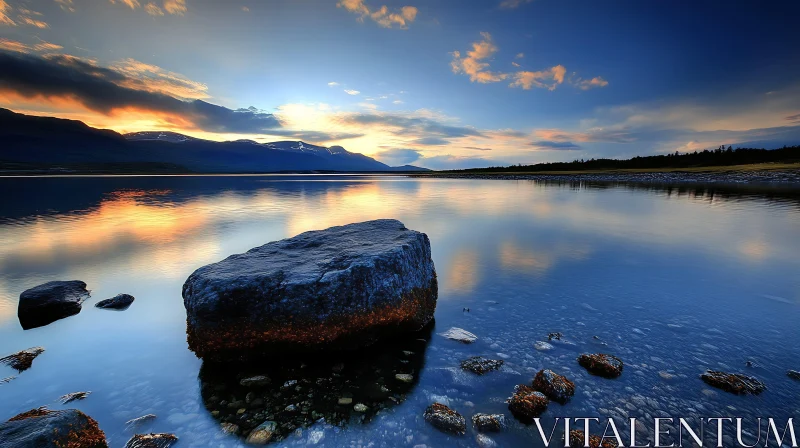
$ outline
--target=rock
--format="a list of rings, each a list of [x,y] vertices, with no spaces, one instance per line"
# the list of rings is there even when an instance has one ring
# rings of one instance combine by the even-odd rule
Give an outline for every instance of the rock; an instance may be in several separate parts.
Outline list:
[[[12,376],[8,377],[0,379],[0,384],[5,384],[10,382],[16,378],[15,376]]]
[[[436,428],[444,432],[458,435],[462,435],[466,433],[466,420],[461,414],[440,403],[433,403],[424,411],[424,419]]]
[[[480,413],[473,415],[472,420],[473,425],[479,432],[499,432],[505,425],[505,419],[503,414],[485,414]]]
[[[549,369],[539,370],[532,383],[533,389],[541,392],[551,400],[555,401],[563,405],[567,403],[574,394],[575,390],[575,386],[573,382]]]
[[[375,341],[405,332],[420,330],[432,321],[438,295],[438,285],[428,237],[422,233],[410,230],[397,220],[377,220],[303,233],[293,238],[270,243],[196,270],[183,285],[184,304],[187,311],[187,330],[189,346],[200,358],[218,361],[250,359],[277,353],[356,348],[372,345]]]
[[[224,434],[235,435],[239,433],[240,429],[238,425],[231,423],[222,423],[221,425],[221,429]]]
[[[499,445],[496,441],[484,434],[477,434],[475,439],[477,444],[480,448],[495,448]]]
[[[547,409],[548,403],[548,398],[540,392],[536,391],[530,387],[525,385],[517,385],[514,394],[508,401],[508,408],[517,419],[523,423],[528,424],[532,423],[534,418],[538,417]]]
[[[753,377],[742,374],[734,374],[710,370],[708,370],[700,376],[703,381],[711,386],[739,395],[748,394],[757,395],[764,391],[767,387],[760,381]]]
[[[21,373],[31,367],[33,360],[46,350],[41,347],[33,347],[2,358],[0,358],[0,364],[8,365],[9,366]]]
[[[414,376],[410,374],[404,374],[400,373],[395,375],[395,379],[402,382],[407,383],[412,383],[414,380]]]
[[[248,377],[240,380],[240,385],[247,387],[262,387],[271,384],[271,379],[264,375],[259,375],[257,376]]]
[[[80,448],[107,448],[105,436],[95,420],[79,411],[74,409],[52,411],[45,408],[37,408],[18,415],[5,422],[0,424],[0,448],[21,448],[26,447],[49,448],[73,447]]]
[[[591,374],[607,378],[615,378],[621,375],[624,365],[622,360],[612,355],[602,354],[582,354],[577,359],[578,363],[587,370]]]
[[[800,371],[790,370],[787,371],[787,376],[790,378],[797,380],[800,380]]]
[[[361,403],[359,403],[354,406],[354,411],[361,413],[367,412],[369,408],[365,405]]]
[[[353,399],[350,397],[343,397],[338,399],[338,404],[344,406],[352,404]]]
[[[490,371],[499,369],[504,364],[504,360],[494,360],[481,357],[472,357],[461,362],[461,368],[470,371],[479,375],[482,375]]]
[[[119,294],[112,298],[103,300],[95,304],[95,307],[104,309],[125,310],[132,304],[135,299],[134,297],[128,294]]]
[[[20,296],[18,308],[18,316],[23,329],[31,329],[47,325],[57,320],[77,314],[81,311],[82,304],[89,296],[89,292],[86,288],[86,283],[75,280],[73,281],[52,281],[24,291]]]
[[[88,391],[86,392],[79,392],[69,393],[60,397],[59,400],[62,404],[66,404],[78,400],[82,400],[92,393]]]
[[[134,430],[138,428],[147,423],[148,423],[157,418],[155,414],[149,414],[136,418],[130,420],[125,423],[126,429],[130,430]]]
[[[133,436],[126,444],[124,448],[168,448],[177,442],[178,438],[174,434],[162,433],[153,433],[149,434],[138,434]]]
[[[552,332],[548,334],[548,339],[549,341],[556,340],[561,340],[563,336],[563,334],[559,332]]]
[[[455,340],[460,342],[469,344],[477,340],[477,336],[463,329],[455,327],[453,327],[445,332],[438,334],[449,339]]]
[[[247,444],[263,445],[267,444],[273,437],[278,428],[277,422],[271,421],[266,421],[251,431],[246,440]]]
[[[547,342],[539,341],[538,341],[534,344],[534,348],[539,351],[546,351],[553,350],[555,347],[551,344]]]
[[[618,446],[617,442],[612,438],[601,439],[601,436],[595,435],[589,435],[589,448],[617,448]],[[584,431],[578,430],[572,430],[569,434],[569,446],[572,448],[584,448],[586,440]]]

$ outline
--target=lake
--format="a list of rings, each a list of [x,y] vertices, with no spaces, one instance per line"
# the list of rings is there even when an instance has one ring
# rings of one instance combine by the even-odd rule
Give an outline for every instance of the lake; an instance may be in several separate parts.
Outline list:
[[[346,380],[336,389],[380,412],[343,414],[349,424],[323,421],[294,430],[276,446],[477,446],[473,425],[464,436],[448,436],[423,421],[424,408],[440,400],[468,418],[478,412],[506,414],[507,429],[489,437],[502,446],[541,446],[536,428],[515,421],[504,404],[517,384],[529,384],[537,371],[547,367],[575,381],[576,396],[565,406],[552,402],[542,420],[553,422],[554,417],[743,417],[750,428],[758,417],[788,418],[800,414],[800,382],[786,376],[787,369],[800,370],[800,192],[791,188],[716,187],[546,183],[527,181],[440,179],[379,176],[169,176],[165,177],[0,178],[0,356],[38,345],[46,349],[27,371],[0,387],[0,421],[35,407],[78,408],[97,419],[111,446],[122,446],[132,433],[124,429],[127,420],[151,413],[158,417],[141,430],[176,433],[182,446],[239,447],[240,438],[222,433],[219,420],[232,412],[220,400],[231,401],[237,373],[210,373],[188,348],[181,286],[194,269],[259,245],[315,229],[379,218],[394,218],[429,236],[440,283],[435,327],[420,339],[392,341],[390,348],[333,359]],[[93,294],[79,314],[24,332],[15,314],[20,292],[49,280],[84,280]],[[768,389],[760,396],[736,396],[705,385],[698,377],[707,369],[746,373],[762,380]],[[626,362],[622,376],[614,381],[590,375],[575,362],[578,354],[586,353],[609,352]],[[457,367],[462,360],[478,355],[506,361],[501,370],[478,377]],[[93,304],[120,293],[132,294],[137,300],[124,312],[99,310]],[[413,370],[414,383],[396,387],[380,373],[399,367]],[[476,343],[465,345],[437,334],[457,326],[478,335]],[[533,346],[552,332],[564,333],[551,350],[539,351]],[[87,399],[61,406],[58,397],[75,391],[92,391]],[[378,398],[364,394],[377,384],[396,389]],[[296,373],[311,382],[323,373]],[[0,379],[17,373],[0,365]]]

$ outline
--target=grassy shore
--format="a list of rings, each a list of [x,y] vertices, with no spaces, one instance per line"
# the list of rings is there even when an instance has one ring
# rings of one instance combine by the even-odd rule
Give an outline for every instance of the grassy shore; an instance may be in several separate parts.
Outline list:
[[[765,163],[741,165],[715,166],[680,168],[629,169],[599,170],[548,171],[505,171],[501,172],[493,171],[473,170],[443,171],[415,173],[416,176],[451,174],[488,175],[496,175],[500,176],[509,175],[571,175],[594,174],[626,174],[649,173],[723,173],[746,172],[775,171],[787,171],[800,170],[800,162],[796,163]]]

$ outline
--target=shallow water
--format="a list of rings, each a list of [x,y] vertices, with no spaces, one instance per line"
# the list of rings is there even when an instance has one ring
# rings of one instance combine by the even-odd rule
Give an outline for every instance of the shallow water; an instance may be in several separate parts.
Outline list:
[[[99,421],[112,446],[122,446],[129,437],[124,422],[151,412],[159,417],[141,430],[176,433],[182,446],[239,446],[239,438],[222,433],[201,392],[201,362],[187,348],[181,286],[193,269],[262,244],[313,229],[378,218],[395,218],[430,236],[440,286],[435,328],[414,351],[415,382],[390,401],[362,421],[356,414],[342,427],[324,421],[291,433],[280,445],[351,446],[477,446],[473,428],[464,436],[447,436],[422,421],[423,410],[434,401],[442,401],[469,418],[476,412],[505,413],[509,428],[491,438],[501,445],[541,446],[536,430],[514,421],[504,403],[516,384],[529,383],[540,368],[551,368],[576,382],[577,394],[565,407],[552,402],[544,420],[560,417],[771,417],[784,419],[800,414],[800,383],[785,376],[788,369],[800,370],[800,202],[796,190],[565,184],[546,184],[524,181],[431,179],[367,176],[265,176],[257,177],[172,177],[0,178],[0,356],[38,345],[46,349],[28,370],[0,388],[0,421],[34,407],[79,408]],[[55,279],[85,281],[93,293],[80,314],[23,332],[15,313],[19,294],[27,288]],[[752,374],[766,383],[768,390],[759,396],[736,396],[707,387],[697,376],[708,368]],[[580,352],[609,352],[627,363],[620,379],[609,380],[588,375],[574,360]],[[503,369],[479,377],[457,368],[461,360],[477,355],[506,360]],[[125,312],[98,310],[93,303],[123,292],[137,297]],[[468,346],[436,335],[456,325],[480,337]],[[549,351],[538,351],[532,346],[557,330],[567,339]],[[63,406],[56,401],[62,394],[92,390],[90,397]],[[347,360],[346,366],[370,365],[367,354],[363,360]],[[384,380],[368,374],[360,379],[373,385]],[[0,365],[0,379],[17,373]]]

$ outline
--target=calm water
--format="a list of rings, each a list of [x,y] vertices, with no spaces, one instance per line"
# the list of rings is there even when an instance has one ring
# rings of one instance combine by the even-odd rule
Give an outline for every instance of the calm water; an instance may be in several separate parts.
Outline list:
[[[538,446],[536,431],[511,419],[504,402],[518,383],[529,383],[537,370],[548,367],[575,380],[578,392],[567,406],[551,403],[545,417],[769,416],[783,419],[800,414],[800,382],[787,378],[786,369],[800,370],[800,198],[796,191],[720,191],[612,186],[547,185],[524,181],[422,180],[397,177],[267,177],[168,177],[0,179],[0,356],[38,345],[47,349],[26,372],[0,387],[0,421],[36,406],[77,407],[98,420],[112,446],[122,446],[130,436],[123,422],[151,412],[159,417],[143,430],[177,433],[181,446],[239,446],[237,437],[224,435],[206,407],[199,377],[202,364],[187,348],[181,286],[193,269],[265,243],[314,229],[378,218],[396,218],[429,235],[441,286],[435,326],[428,342],[412,341],[417,358],[410,363],[419,380],[367,422],[338,427],[322,422],[294,433],[281,444],[328,446],[476,446],[475,431],[461,437],[447,437],[422,421],[422,410],[433,401],[443,401],[469,418],[475,412],[506,413],[510,428],[492,438],[501,445]],[[81,313],[41,328],[23,331],[15,314],[21,291],[56,278],[85,280],[93,294]],[[748,373],[763,380],[769,389],[758,397],[738,397],[706,387],[697,376],[708,368]],[[612,381],[590,376],[574,361],[580,351],[618,354],[626,363],[622,377]],[[503,370],[479,377],[459,371],[459,361],[475,354],[506,360]],[[136,296],[136,302],[125,312],[101,311],[93,303],[123,292]],[[455,325],[479,335],[478,342],[467,346],[436,335]],[[532,345],[558,330],[571,342],[540,353]],[[61,394],[90,390],[88,399],[63,406],[56,401]],[[372,353],[359,360],[347,359],[347,366],[392,365]],[[0,379],[16,372],[0,366]]]

